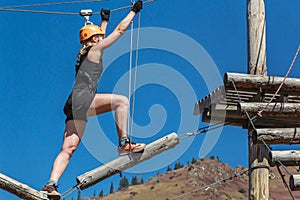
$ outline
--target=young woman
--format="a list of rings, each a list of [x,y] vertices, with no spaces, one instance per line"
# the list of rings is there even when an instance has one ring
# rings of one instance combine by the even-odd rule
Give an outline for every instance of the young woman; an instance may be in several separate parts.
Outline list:
[[[119,145],[118,149],[120,153],[125,153],[129,151],[136,152],[142,152],[146,145],[134,143],[129,140],[126,132],[129,104],[128,99],[124,96],[113,94],[96,94],[98,81],[103,70],[102,57],[105,49],[112,45],[115,42],[124,34],[134,17],[142,8],[143,2],[140,0],[133,5],[132,9],[109,36],[104,37],[107,25],[110,15],[110,11],[102,9],[101,12],[102,22],[100,27],[95,25],[87,25],[81,28],[80,33],[80,43],[83,45],[78,55],[76,67],[76,80],[71,94],[65,104],[64,111],[66,118],[66,126],[64,134],[64,139],[61,151],[55,159],[50,177],[48,182],[41,190],[46,193],[54,199],[59,199],[61,195],[57,191],[57,183],[66,168],[73,153],[76,149],[83,135],[88,117],[115,110],[116,125],[119,141]]]

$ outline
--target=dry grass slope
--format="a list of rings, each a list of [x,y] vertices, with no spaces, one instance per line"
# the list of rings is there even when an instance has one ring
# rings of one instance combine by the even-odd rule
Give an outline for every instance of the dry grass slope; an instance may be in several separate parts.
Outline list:
[[[212,159],[203,159],[194,164],[177,170],[170,171],[164,174],[160,174],[146,182],[145,184],[141,185],[131,186],[124,190],[115,192],[114,194],[108,195],[102,198],[96,197],[90,198],[96,200],[156,200],[169,200],[183,195],[185,195],[177,199],[184,200],[230,200],[237,200],[248,199],[248,176],[245,174],[233,178],[224,182],[219,180],[226,179],[247,170],[245,167],[239,167],[233,168],[228,165]],[[276,168],[272,168],[272,171],[275,175],[275,179],[270,180],[270,200],[287,200],[291,199],[287,189],[284,186]],[[300,192],[293,192],[296,199],[300,199]],[[296,173],[295,168],[289,168],[290,172]],[[289,176],[285,176],[286,180],[288,181]],[[196,190],[196,192],[191,192]]]

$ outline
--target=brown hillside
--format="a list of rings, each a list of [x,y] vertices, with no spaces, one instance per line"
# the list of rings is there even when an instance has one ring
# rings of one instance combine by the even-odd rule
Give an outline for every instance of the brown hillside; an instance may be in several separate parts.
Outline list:
[[[242,167],[233,168],[228,165],[212,159],[203,159],[194,164],[177,170],[170,171],[164,174],[160,174],[146,182],[145,184],[141,185],[131,186],[124,190],[115,192],[114,194],[108,195],[103,198],[97,197],[90,198],[96,200],[126,200],[130,199],[135,200],[151,200],[155,199],[160,200],[170,200],[173,198],[188,200],[206,200],[208,199],[213,200],[248,199],[248,178],[247,173],[240,175],[238,175],[248,170],[246,168]],[[275,178],[270,180],[270,199],[275,200],[288,200],[292,199],[287,190],[284,186],[276,168],[272,168],[271,172],[275,174]],[[300,192],[292,192],[296,199],[300,199]],[[297,173],[295,168],[289,168],[289,171],[293,173]],[[289,175],[284,178],[288,181]],[[281,170],[286,174],[285,170]],[[225,179],[227,181],[221,181]],[[230,179],[229,177],[234,177]]]

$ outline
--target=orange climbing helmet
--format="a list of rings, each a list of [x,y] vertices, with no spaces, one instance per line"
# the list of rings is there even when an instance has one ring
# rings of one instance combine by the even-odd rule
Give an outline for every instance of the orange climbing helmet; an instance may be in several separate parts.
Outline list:
[[[95,25],[87,25],[83,26],[80,30],[80,43],[82,43],[86,40],[90,38],[91,36],[99,34],[105,34],[105,33],[99,26]]]

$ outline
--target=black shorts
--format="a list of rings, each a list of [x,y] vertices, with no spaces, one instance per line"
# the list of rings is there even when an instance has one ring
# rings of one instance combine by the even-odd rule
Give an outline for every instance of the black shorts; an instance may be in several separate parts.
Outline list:
[[[88,91],[81,90],[77,92],[75,92],[73,91],[69,96],[64,106],[64,112],[66,116],[66,118],[65,122],[69,121],[70,120],[82,120],[87,122],[87,112],[95,96],[96,95]]]

